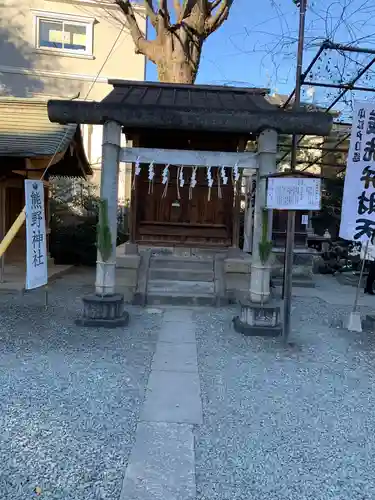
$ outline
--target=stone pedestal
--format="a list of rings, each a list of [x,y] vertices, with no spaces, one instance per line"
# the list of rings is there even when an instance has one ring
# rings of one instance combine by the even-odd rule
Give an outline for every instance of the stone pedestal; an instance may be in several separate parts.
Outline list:
[[[83,298],[83,317],[76,320],[76,324],[80,326],[91,327],[115,328],[125,326],[129,323],[129,314],[124,309],[124,297],[120,294],[116,294],[103,297],[93,294]]]
[[[123,294],[126,303],[133,303],[134,297],[136,293],[139,281],[139,271],[141,263],[141,256],[136,254],[122,254],[120,249],[117,254],[116,265],[116,292]]]
[[[124,243],[124,244],[116,248],[120,248],[124,250],[124,255],[138,255],[138,246],[136,243],[128,242]]]
[[[239,295],[248,294],[250,284],[251,264],[251,256],[243,252],[235,257],[227,257],[224,261],[224,271],[225,295],[231,303],[236,303]]]
[[[280,311],[281,307],[279,301],[273,300],[265,304],[252,303],[251,301],[241,300],[241,314],[233,319],[234,329],[238,332],[244,335],[249,336],[276,337],[282,335],[282,329],[280,317]]]

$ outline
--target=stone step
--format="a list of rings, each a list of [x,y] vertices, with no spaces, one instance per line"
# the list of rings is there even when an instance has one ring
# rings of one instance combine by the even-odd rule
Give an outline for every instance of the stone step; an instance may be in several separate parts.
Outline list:
[[[157,257],[152,257],[150,261],[150,269],[165,269],[167,268],[185,270],[200,270],[213,271],[214,267],[214,263],[213,259],[199,258],[182,258],[170,256],[159,256]]]
[[[149,280],[147,290],[147,294],[158,293],[167,293],[177,295],[182,294],[203,295],[207,295],[211,294],[214,295],[215,291],[214,286],[215,288],[214,282],[198,281],[175,281],[159,279],[160,280]]]
[[[148,293],[146,299],[146,305],[162,305],[185,306],[191,306],[216,307],[216,297],[212,294],[203,294],[201,293],[198,295],[179,292],[178,294],[169,292],[157,292],[153,293]]]
[[[213,282],[214,278],[214,270],[198,269],[182,269],[178,267],[174,268],[169,267],[163,268],[152,268],[152,266],[149,270],[149,280],[159,280],[182,281],[186,281],[190,282],[194,281],[201,282]]]

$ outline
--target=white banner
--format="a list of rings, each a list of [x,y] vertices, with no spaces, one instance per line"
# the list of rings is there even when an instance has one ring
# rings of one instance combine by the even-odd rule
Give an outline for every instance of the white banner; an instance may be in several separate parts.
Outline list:
[[[32,289],[40,287],[47,284],[48,279],[47,262],[46,230],[44,203],[44,190],[43,181],[25,180],[26,234],[26,289]]]
[[[294,210],[320,210],[321,198],[321,178],[299,177],[270,177],[267,182],[267,209]]]
[[[353,119],[345,180],[341,214],[340,237],[352,241],[365,241],[372,236],[375,226],[375,104],[364,102],[354,104]]]

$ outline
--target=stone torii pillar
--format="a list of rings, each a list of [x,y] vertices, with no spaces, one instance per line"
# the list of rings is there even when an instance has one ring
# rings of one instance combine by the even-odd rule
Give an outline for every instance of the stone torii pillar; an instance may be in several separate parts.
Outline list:
[[[124,298],[122,294],[116,293],[116,252],[117,230],[118,190],[119,162],[119,155],[121,143],[121,125],[113,121],[106,121],[103,127],[102,160],[100,198],[107,201],[108,215],[108,224],[111,236],[112,250],[108,259],[104,262],[98,248],[96,272],[95,293],[83,298],[84,307],[83,317],[77,320],[77,324],[84,326],[104,327],[113,328],[126,325],[129,319],[129,315],[124,309]]]
[[[259,167],[257,173],[254,215],[252,258],[250,286],[250,297],[252,302],[257,303],[264,303],[268,301],[270,294],[270,283],[271,263],[262,263],[260,258],[259,249],[259,244],[262,239],[263,226],[264,222],[263,215],[263,211],[266,206],[266,176],[276,172],[277,134],[276,130],[267,129],[260,134],[258,140]],[[268,210],[268,226],[267,237],[271,242],[272,236],[272,210]]]
[[[96,272],[96,282],[95,284],[96,294],[100,296],[109,296],[115,294],[116,278],[115,280],[116,260],[117,222],[118,200],[119,155],[121,141],[121,126],[117,123],[112,121],[104,123],[103,130],[102,157],[100,199],[107,200],[108,214],[108,222],[111,236],[112,248],[111,254],[107,262],[103,262],[102,257],[98,249]]]
[[[276,130],[266,129],[258,136],[258,168],[256,176],[256,184],[252,249],[252,256],[249,298],[241,300],[241,314],[233,319],[235,330],[248,336],[279,336],[282,332],[280,320],[280,303],[269,302],[270,296],[270,278],[272,266],[272,258],[268,258],[267,262],[262,262],[259,250],[259,244],[263,238],[263,226],[267,222],[267,242],[272,240],[272,210],[264,211],[266,207],[266,190],[267,176],[276,172],[277,134]]]

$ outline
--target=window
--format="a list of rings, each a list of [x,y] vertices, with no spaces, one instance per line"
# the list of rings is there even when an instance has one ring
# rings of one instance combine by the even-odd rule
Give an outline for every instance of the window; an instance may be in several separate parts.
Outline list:
[[[35,13],[36,48],[40,50],[54,51],[63,53],[92,56],[93,36],[93,27],[94,19],[88,18],[77,18],[68,15],[39,12]]]

